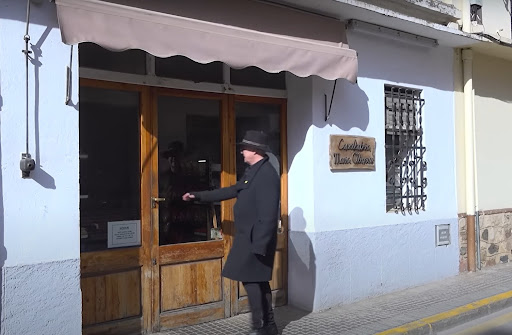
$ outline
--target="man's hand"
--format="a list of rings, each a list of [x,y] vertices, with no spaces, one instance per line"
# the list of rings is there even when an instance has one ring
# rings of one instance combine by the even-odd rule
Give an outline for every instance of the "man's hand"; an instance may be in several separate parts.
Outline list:
[[[188,193],[186,193],[182,196],[182,200],[185,201],[190,201],[196,198],[195,197],[195,196],[187,192]]]

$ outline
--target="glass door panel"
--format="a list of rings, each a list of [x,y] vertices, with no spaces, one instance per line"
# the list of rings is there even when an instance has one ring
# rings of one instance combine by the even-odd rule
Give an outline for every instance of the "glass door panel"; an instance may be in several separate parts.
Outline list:
[[[149,258],[144,256],[144,249],[148,247],[149,235],[144,233],[150,224],[146,214],[149,202],[141,198],[141,190],[147,187],[147,173],[143,174],[141,166],[141,155],[145,155],[145,150],[141,148],[142,116],[147,110],[142,109],[149,97],[146,90],[136,85],[122,85],[114,83],[82,79],[80,89],[79,133],[80,175],[81,283],[82,303],[82,322],[84,334],[103,333],[109,328],[108,334],[117,335],[131,333],[141,333],[149,328],[149,303],[151,296],[150,283],[147,279],[150,273]]]
[[[259,130],[265,132],[268,136],[269,146],[271,151],[267,153],[269,160],[276,170],[277,173],[280,174],[281,151],[281,133],[280,129],[281,109],[281,105],[235,101],[236,132],[236,139],[237,143],[241,142],[247,130]],[[241,154],[236,154],[236,164],[237,180],[243,176],[246,165]]]
[[[108,228],[109,222],[140,221],[140,138],[139,107],[140,101],[139,92],[133,91],[124,91],[92,87],[80,87],[80,94],[80,208],[81,252],[106,250],[108,246]]]
[[[163,94],[156,97],[156,110],[158,147],[154,154],[157,158],[158,188],[151,192],[158,200],[154,206],[156,222],[154,229],[158,240],[153,250],[154,268],[153,275],[154,309],[156,313],[156,323],[154,329],[159,330],[218,319],[226,316],[226,303],[229,299],[221,273],[226,247],[225,240],[210,234],[215,221],[221,227],[220,204],[182,201],[182,194],[191,191],[202,191],[218,188],[221,184],[221,154],[222,150],[221,115],[223,101],[222,97],[204,98],[199,94],[179,92],[179,96],[175,96],[175,91],[162,90]]]
[[[220,205],[182,201],[182,195],[189,191],[200,191],[218,188],[220,184],[221,158],[220,104],[218,100],[197,99],[169,96],[159,96],[158,101],[158,140],[159,144],[158,167],[158,190],[160,201],[159,206],[159,244],[164,245],[203,241],[207,241],[211,239],[210,233],[214,220],[220,221]]]

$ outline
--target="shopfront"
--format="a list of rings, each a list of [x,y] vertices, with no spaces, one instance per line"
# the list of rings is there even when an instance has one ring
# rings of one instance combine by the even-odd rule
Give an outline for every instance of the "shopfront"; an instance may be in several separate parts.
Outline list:
[[[80,115],[81,189],[81,259],[84,333],[91,334],[115,331],[122,334],[149,329],[153,331],[227,317],[247,310],[245,293],[239,284],[221,277],[221,270],[233,238],[232,201],[210,205],[205,203],[184,203],[180,196],[188,190],[204,190],[233,184],[244,167],[235,145],[247,129],[262,129],[270,135],[273,161],[282,181],[281,221],[275,225],[279,230],[279,240],[272,285],[276,305],[286,304],[286,196],[286,103],[284,99],[226,95],[133,85],[82,78],[80,87],[81,105]],[[222,229],[222,236],[211,234],[214,224]]]
[[[267,153],[281,179],[281,216],[277,226],[279,239],[271,288],[276,306],[287,303],[288,186],[287,181],[287,113],[285,71],[302,76],[321,75],[329,79],[344,78],[354,81],[357,68],[355,53],[346,46],[343,28],[340,22],[247,0],[245,12],[270,10],[276,20],[282,10],[293,20],[308,19],[322,23],[328,44],[310,43],[316,33],[295,32],[296,38],[283,38],[284,29],[274,20],[269,26],[276,34],[257,34],[246,26],[228,31],[214,19],[234,25],[243,23],[255,28],[253,20],[240,22],[240,8],[235,16],[229,7],[213,7],[207,1],[199,3],[213,10],[197,12],[192,5],[168,9],[151,2],[157,7],[141,9],[114,2],[57,0],[59,18],[64,42],[78,45],[80,65],[80,206],[82,317],[84,334],[125,334],[151,332],[229,317],[248,310],[246,295],[241,285],[222,277],[221,270],[231,246],[234,230],[232,209],[235,200],[212,204],[182,202],[181,195],[186,192],[204,190],[233,185],[246,168],[236,145],[248,129],[264,130],[269,136],[271,152]],[[144,37],[137,39],[137,29],[147,30]],[[151,24],[144,20],[149,15]]]
[[[419,22],[401,20],[399,12],[383,17],[378,8],[363,10],[355,4],[325,0],[307,4],[299,0],[275,1],[322,14],[318,15],[257,0],[199,0],[177,1],[149,0],[71,0],[39,1],[1,0],[0,9],[0,40],[2,44],[0,91],[1,126],[0,249],[2,277],[1,332],[8,334],[72,335],[77,334],[143,334],[230,317],[248,310],[243,288],[219,275],[233,241],[233,201],[214,204],[180,202],[182,192],[232,185],[244,169],[236,143],[247,129],[264,129],[272,138],[270,159],[282,179],[281,216],[276,225],[280,238],[272,285],[275,302],[313,312],[453,276],[459,272],[460,241],[453,237],[450,245],[436,243],[436,232],[445,232],[448,224],[450,236],[458,236],[455,137],[458,69],[453,60],[461,57],[453,41],[467,38],[447,32],[436,34]],[[332,138],[369,141],[372,169],[341,169],[351,148],[334,151]],[[427,179],[425,210],[394,213],[386,205],[403,203]],[[396,120],[416,120],[422,145],[414,144]],[[29,153],[36,164],[27,179],[20,172],[20,158]],[[388,111],[395,108],[392,88],[416,92],[402,97],[406,103],[398,107],[398,115]],[[418,151],[427,164],[416,170],[408,164]],[[383,28],[403,29],[429,38],[396,35]],[[409,181],[389,177],[392,172],[416,173]],[[28,29],[28,54],[20,53]],[[408,193],[389,192],[389,184]],[[369,20],[378,26],[358,23]],[[388,168],[393,161],[400,169]],[[420,103],[421,118],[415,116]]]

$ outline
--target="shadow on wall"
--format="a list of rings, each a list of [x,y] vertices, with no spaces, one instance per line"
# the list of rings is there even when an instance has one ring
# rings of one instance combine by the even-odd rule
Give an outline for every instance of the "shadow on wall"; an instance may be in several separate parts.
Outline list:
[[[334,87],[334,81],[331,85],[329,82],[329,91],[327,94],[327,113],[329,113],[329,105],[331,108],[329,116],[326,122],[324,117],[321,118],[317,116],[314,118],[316,127],[322,128],[327,124],[335,126],[347,132],[353,128],[357,128],[363,131],[367,129],[370,117],[368,103],[369,99],[365,92],[356,84],[352,84],[346,80],[339,79],[336,85],[337,86],[334,97],[331,105],[332,87]]]
[[[426,47],[389,39],[383,39],[369,34],[359,33],[354,33],[349,36],[350,47],[357,50],[358,56],[359,68],[358,77],[384,80],[390,83],[402,83],[407,82],[406,86],[413,85],[424,86],[450,92],[454,90],[453,75],[453,49],[446,47]]]
[[[33,112],[34,133],[29,133],[29,138],[35,138],[35,149],[29,147],[29,151],[36,162],[35,170],[31,174],[31,178],[45,188],[52,189],[56,188],[54,178],[42,169],[40,162],[39,130],[40,88],[40,69],[43,64],[41,60],[43,56],[42,46],[52,30],[57,27],[57,19],[55,10],[45,6],[56,6],[53,4],[48,4],[40,2],[31,2],[31,7],[29,33],[31,36],[31,42],[29,46],[32,52],[30,56],[30,62],[33,67],[33,74],[29,72],[30,81],[34,81],[34,86],[29,85],[29,117]],[[11,20],[26,22],[26,0],[21,6],[18,0],[2,0],[0,3],[0,19],[5,18]],[[32,25],[38,25],[46,27],[43,33],[38,37],[33,32]],[[24,29],[19,33],[20,46],[23,42]],[[23,69],[23,83],[25,86],[25,69]],[[0,110],[2,105],[2,101],[0,96]],[[37,43],[32,43],[37,37]],[[20,57],[24,56],[20,51]],[[28,70],[31,71],[31,65]],[[27,122],[32,123],[30,119]]]
[[[314,307],[316,284],[316,259],[312,242],[305,230],[307,225],[301,208],[296,207],[291,212],[289,216],[290,233],[288,251],[289,254],[288,259],[289,265],[288,284],[289,292],[292,292],[289,299],[290,304],[306,311],[313,311]]]
[[[496,99],[497,100],[508,103],[512,103],[512,93],[510,90],[510,85],[512,82],[512,70],[510,66],[512,62],[492,57],[479,54],[476,54],[473,61],[473,82],[475,94],[475,98],[479,97]],[[490,113],[495,112],[491,109],[485,112]]]
[[[27,1],[23,0],[0,0],[0,19],[4,18],[6,19],[24,22],[26,22],[26,5]],[[58,20],[49,20],[48,16],[32,15],[32,10],[36,10],[41,7],[47,6],[48,1],[31,1],[31,12],[30,23],[33,24],[48,26],[51,28],[58,28]],[[51,12],[55,13],[54,16],[56,16],[56,11],[54,1],[50,5],[53,7]],[[23,41],[24,29],[22,33],[19,37],[21,47]],[[20,3],[24,3],[21,6]]]
[[[351,33],[349,37],[350,46],[358,53],[360,83],[365,79],[372,79],[392,83],[412,85],[431,87],[439,90],[452,92],[454,88],[453,76],[447,76],[447,73],[453,73],[453,49],[442,47],[436,48],[417,46],[387,39],[385,41],[375,36],[359,33]],[[325,85],[321,90],[314,90],[313,103],[313,114],[311,119],[307,113],[294,113],[296,109],[307,108],[307,99],[296,104],[289,102],[289,114],[297,118],[297,114],[301,114],[296,121],[289,117],[289,129],[293,129],[294,143],[289,143],[289,161],[291,166],[295,157],[302,149],[307,132],[311,125],[322,128],[328,125],[336,126],[345,131],[349,131],[354,128],[366,131],[370,121],[369,98],[365,91],[357,84],[352,84],[342,78],[338,80],[335,94],[330,111],[330,118],[325,122],[325,108],[329,111],[334,81],[328,81],[324,84],[317,78],[313,78],[313,88],[317,85]],[[377,115],[384,112],[379,110],[372,110],[372,116]],[[297,90],[307,89],[296,83],[294,85]],[[382,98],[383,99],[384,82],[382,82]],[[327,97],[327,103],[324,103],[324,93]],[[376,95],[372,93],[371,98],[376,100]],[[376,87],[374,83],[367,87]],[[308,116],[307,120],[302,114]]]
[[[29,44],[32,52],[30,62],[34,69],[33,78],[34,86],[29,86],[29,96],[30,94],[29,106],[34,110],[29,109],[29,117],[33,112],[34,133],[29,133],[29,138],[35,138],[35,148],[28,148],[36,163],[35,169],[31,174],[31,178],[45,188],[52,189],[56,188],[54,178],[42,169],[40,162],[39,133],[39,111],[40,89],[39,80],[40,68],[43,64],[40,59],[43,58],[42,46],[45,41],[52,30],[57,27],[57,18],[55,8],[55,4],[49,4],[45,2],[37,2],[31,1],[31,7],[29,33],[33,42],[37,38],[37,42]],[[26,0],[21,5],[19,0],[0,0],[0,19],[4,19],[26,22]],[[32,25],[36,25],[45,26],[46,28],[39,38],[32,32],[34,31],[30,29]],[[20,32],[19,36],[20,46],[23,45],[24,28]],[[0,111],[2,106],[1,93],[0,95]],[[24,83],[25,69],[23,69],[23,85]],[[20,57],[24,56],[20,51]],[[29,124],[33,121],[29,119]],[[33,75],[29,73],[30,78]],[[31,71],[30,65],[28,70]],[[52,6],[51,8],[46,6]]]
[[[40,97],[40,69],[43,64],[41,60],[43,57],[42,46],[52,29],[52,27],[46,27],[36,43],[31,45],[32,52],[32,56],[30,60],[34,69],[34,112],[34,121],[35,153],[35,157],[36,167],[30,177],[46,189],[56,189],[54,178],[42,169],[40,157],[39,123]],[[47,19],[50,22],[57,20],[56,16]],[[52,61],[49,58],[48,61]]]
[[[338,79],[337,84],[331,106],[331,99],[334,85],[334,81],[326,81],[325,87],[321,97],[321,104],[317,104],[313,109],[305,112],[305,115],[311,116],[311,119],[307,120],[298,116],[299,113],[294,113],[294,108],[305,108],[300,104],[294,107],[293,102],[289,104],[289,115],[293,115],[293,118],[289,117],[288,128],[293,130],[293,136],[294,140],[288,142],[288,154],[289,168],[293,165],[294,158],[303,148],[307,132],[312,125],[322,128],[328,125],[335,126],[345,131],[349,131],[353,128],[357,128],[363,131],[367,130],[370,120],[370,115],[368,103],[369,99],[365,92],[356,84],[352,84],[344,79]],[[325,116],[329,111],[330,106],[330,114],[328,120],[325,122]],[[314,95],[313,100],[320,97]],[[324,93],[326,96],[326,104],[324,97]]]

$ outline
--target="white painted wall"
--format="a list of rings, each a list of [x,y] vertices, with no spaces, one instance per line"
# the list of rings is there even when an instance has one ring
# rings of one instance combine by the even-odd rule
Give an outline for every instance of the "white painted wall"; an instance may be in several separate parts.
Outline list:
[[[453,50],[448,48],[424,48],[352,32],[349,37],[350,46],[358,52],[360,73],[357,85],[352,85],[343,80],[339,80],[329,121],[324,121],[324,94],[327,94],[329,106],[333,83],[320,79],[288,79],[289,102],[288,107],[289,195],[290,224],[289,289],[290,303],[306,309],[319,310],[340,304],[458,274],[457,208],[455,170]],[[384,91],[385,83],[422,89],[426,103],[424,107],[424,143],[427,148],[425,158],[428,164],[427,210],[410,216],[385,212]],[[331,172],[329,168],[329,134],[344,134],[370,136],[376,139],[376,171],[364,172]],[[452,242],[448,247],[435,247],[435,224],[451,223]],[[300,86],[297,81],[310,81],[312,85]],[[293,226],[306,227],[305,233]],[[312,108],[308,112],[309,98]]]
[[[464,88],[463,63],[462,58],[462,50],[457,48],[454,52],[454,76],[455,124],[456,152],[456,168],[457,190],[457,213],[466,214],[466,191],[465,146],[465,133]]]
[[[332,83],[316,78],[313,86],[314,150],[313,155],[315,183],[315,231],[325,231],[341,229],[368,227],[433,220],[456,217],[455,157],[453,76],[453,51],[445,48],[425,48],[402,45],[384,40],[355,34],[350,37],[351,46],[358,51],[360,66],[360,73],[357,87],[340,80],[332,110],[331,119],[327,123],[323,121],[324,102],[323,95],[332,93]],[[422,89],[426,101],[423,112],[424,132],[424,143],[427,148],[425,158],[428,164],[427,211],[412,215],[398,215],[385,213],[385,184],[384,89],[384,84],[393,84]],[[331,172],[329,168],[329,134],[363,135],[376,138],[376,172]]]
[[[458,22],[462,27],[465,32],[480,33],[488,34],[499,40],[501,40],[506,43],[511,43],[511,2],[508,0],[479,0],[482,4],[482,25],[476,25],[470,22],[470,7],[473,2],[472,0],[452,0],[454,6],[459,10],[463,12],[464,19]]]
[[[476,53],[473,62],[473,82],[475,94],[474,100],[476,144],[477,178],[477,189],[479,210],[487,210],[512,208],[512,179],[508,177],[512,168],[512,157],[510,147],[512,140],[512,134],[510,130],[512,123],[512,93],[510,89],[512,85],[512,62]]]
[[[511,15],[510,11],[511,7],[510,1],[494,0],[484,0],[482,7],[482,22],[484,30],[484,33],[489,34],[497,38],[501,36],[510,39],[511,37]]]
[[[7,253],[5,265],[11,266],[79,258],[79,173],[78,150],[78,106],[65,106],[66,80],[66,68],[69,64],[71,47],[62,43],[54,6],[46,1],[32,6],[30,32],[34,62],[29,63],[29,151],[36,162],[36,168],[29,179],[22,179],[19,164],[21,153],[25,151],[25,59],[21,51],[24,47],[26,1],[0,0],[0,44],[3,50],[0,55],[1,133],[1,197],[3,201],[3,220],[0,224],[4,229],[4,243]],[[77,48],[74,48],[73,60],[72,103],[78,104]]]
[[[66,68],[69,64],[71,47],[62,44],[54,4],[47,1],[39,1],[32,6],[29,32],[33,60],[29,64],[29,151],[36,162],[36,168],[29,179],[22,179],[19,166],[21,155],[25,150],[25,59],[21,51],[24,47],[26,1],[12,0],[0,0],[0,136],[0,265],[1,269],[0,312],[0,334],[7,335],[37,334],[44,335],[81,335],[81,315],[79,231],[78,92],[77,48],[73,53],[73,69],[71,106],[65,106],[66,82]]]

